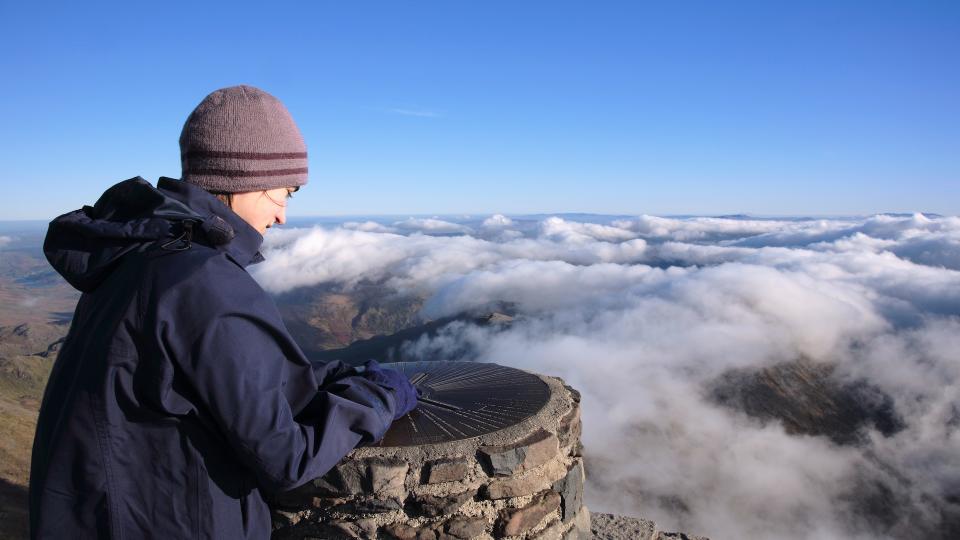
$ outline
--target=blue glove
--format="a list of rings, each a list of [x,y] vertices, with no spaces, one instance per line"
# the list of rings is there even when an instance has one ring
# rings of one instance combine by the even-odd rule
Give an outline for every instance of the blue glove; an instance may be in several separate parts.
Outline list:
[[[383,368],[374,360],[369,360],[364,366],[363,376],[373,382],[393,390],[396,406],[394,421],[413,410],[417,404],[417,391],[404,374],[396,370]]]

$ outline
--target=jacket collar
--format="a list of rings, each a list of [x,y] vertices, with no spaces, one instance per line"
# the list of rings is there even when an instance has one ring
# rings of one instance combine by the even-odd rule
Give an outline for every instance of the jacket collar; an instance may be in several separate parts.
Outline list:
[[[170,197],[181,202],[205,218],[216,216],[223,220],[232,227],[235,235],[231,241],[216,248],[224,251],[243,267],[261,262],[265,259],[259,251],[263,241],[263,236],[242,218],[225,205],[213,195],[202,188],[181,180],[167,177],[160,177],[157,185],[158,189]]]

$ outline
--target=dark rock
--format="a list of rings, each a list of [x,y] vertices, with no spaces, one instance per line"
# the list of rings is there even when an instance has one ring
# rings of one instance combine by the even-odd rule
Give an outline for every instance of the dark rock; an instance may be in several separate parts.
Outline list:
[[[350,489],[344,486],[342,481],[333,469],[323,477],[315,479],[299,489],[304,492],[321,495],[338,497],[349,496],[352,494]],[[360,493],[359,489],[353,493]]]
[[[569,522],[576,514],[582,506],[583,476],[583,471],[582,462],[576,461],[568,471],[565,477],[553,484],[552,490],[561,495],[561,516],[564,523]]]
[[[438,531],[431,529],[421,529],[417,535],[416,540],[438,540]]]
[[[407,472],[409,467],[404,461],[382,458],[380,459],[372,459],[367,461],[370,489],[374,494],[388,493],[402,498],[401,494],[404,489],[404,484]]]
[[[559,442],[557,436],[542,429],[538,430],[526,438],[509,445],[481,447],[478,451],[481,462],[485,464],[490,474],[496,476],[509,476],[535,467],[545,463],[557,455],[559,448]]]
[[[272,524],[272,528],[276,529],[284,527],[289,527],[298,523],[302,520],[306,512],[298,511],[286,511],[274,509],[271,516]]]
[[[443,532],[438,535],[438,540],[469,540],[478,536],[485,532],[487,523],[485,519],[479,518],[455,517],[450,520],[444,525]]]
[[[580,403],[581,399],[581,395],[579,391],[576,390],[572,387],[568,385],[564,385],[565,389],[567,389],[570,394],[572,400],[577,403]]]
[[[558,426],[558,436],[560,447],[566,447],[580,438],[581,430],[580,407],[575,403],[571,410],[565,415],[561,419]]]
[[[333,508],[348,502],[351,498],[335,497],[313,497],[310,501],[309,507],[320,510],[323,510]]]
[[[591,530],[591,521],[589,513],[586,509],[582,508],[573,519],[572,525],[562,537],[562,540],[593,540],[594,537]],[[631,540],[640,540],[637,538],[631,538]]]
[[[346,522],[334,522],[327,524],[333,533],[330,537],[337,538],[351,539],[351,540],[364,538],[366,537],[358,527],[354,523]],[[327,538],[326,536],[322,538]]]
[[[710,540],[704,537],[691,535],[680,532],[657,532],[655,536],[654,535],[654,540]]]
[[[378,526],[377,519],[371,518],[359,519],[354,522],[354,525],[361,534],[363,538],[376,538],[376,534]]]
[[[314,523],[305,520],[296,526],[275,531],[271,536],[271,540],[291,540],[314,539],[318,538],[326,540],[354,540],[362,537],[352,526],[342,523]]]
[[[321,478],[317,478],[301,487],[276,497],[277,502],[284,506],[311,505],[311,499],[316,497],[327,498],[347,498],[365,494],[379,495],[383,498],[404,499],[404,484],[408,465],[401,461],[385,459],[372,459],[370,460],[346,460],[341,462]]]
[[[406,524],[394,523],[384,526],[379,531],[389,539],[402,540],[416,540],[418,530]]]
[[[479,451],[490,474],[498,476],[508,476],[514,473],[518,469],[524,458],[524,451],[516,449],[504,449],[500,447],[487,447],[479,449]]]
[[[319,495],[332,496],[351,496],[372,491],[367,478],[367,464],[360,460],[344,460],[322,477],[314,480],[310,484],[313,488],[312,492]]]
[[[412,496],[408,504],[410,510],[417,514],[432,517],[454,513],[467,501],[473,498],[476,492],[472,489],[443,496],[424,494]]]
[[[401,500],[391,497],[384,498],[370,497],[350,501],[331,508],[332,512],[351,514],[361,514],[382,513],[389,512],[403,508],[403,504]]]
[[[317,490],[311,482],[289,491],[278,493],[271,496],[269,501],[271,506],[279,510],[289,510],[298,511],[307,508],[323,508],[337,505],[345,501],[345,498],[317,496]],[[326,493],[328,492],[325,487],[321,492]]]
[[[553,522],[529,538],[536,540],[558,540],[563,536],[562,533],[565,527],[563,523],[559,521],[553,521]]]
[[[507,478],[497,479],[482,488],[482,497],[493,500],[531,495],[550,489],[555,482],[563,478],[567,471],[562,462],[554,461],[544,466],[542,471],[534,471],[534,473]]]
[[[493,500],[530,495],[544,490],[550,487],[550,481],[534,476],[527,476],[520,478],[513,478],[496,481],[481,488],[482,498]]]
[[[460,456],[452,458],[444,458],[427,462],[422,475],[423,483],[430,484],[463,480],[469,473],[470,467],[465,457]]]
[[[560,504],[560,495],[551,491],[545,495],[535,499],[527,505],[521,508],[505,508],[500,511],[496,526],[498,534],[505,536],[516,536],[529,531],[535,527],[546,517],[557,510]]]
[[[443,534],[438,532],[436,525],[416,528],[403,524],[391,524],[380,528],[381,536],[389,539],[400,540],[438,540],[438,534]]]

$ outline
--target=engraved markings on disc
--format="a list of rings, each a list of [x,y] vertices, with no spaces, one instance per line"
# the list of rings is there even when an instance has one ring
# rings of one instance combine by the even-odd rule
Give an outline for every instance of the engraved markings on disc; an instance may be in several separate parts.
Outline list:
[[[387,364],[383,366],[402,371],[420,392],[417,409],[395,421],[382,440],[379,446],[408,446],[437,443],[464,439],[489,433],[514,425],[538,412],[549,400],[549,387],[535,375],[516,369],[489,363],[455,362],[412,362]]]

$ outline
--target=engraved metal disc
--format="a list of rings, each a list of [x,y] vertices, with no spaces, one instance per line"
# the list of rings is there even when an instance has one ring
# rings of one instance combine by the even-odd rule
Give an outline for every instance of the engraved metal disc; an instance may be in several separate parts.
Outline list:
[[[413,362],[382,364],[387,367],[404,372],[420,393],[417,408],[394,422],[378,446],[409,446],[438,443],[465,439],[489,433],[512,426],[537,413],[549,400],[549,387],[537,376],[520,370],[491,363],[457,362]]]

